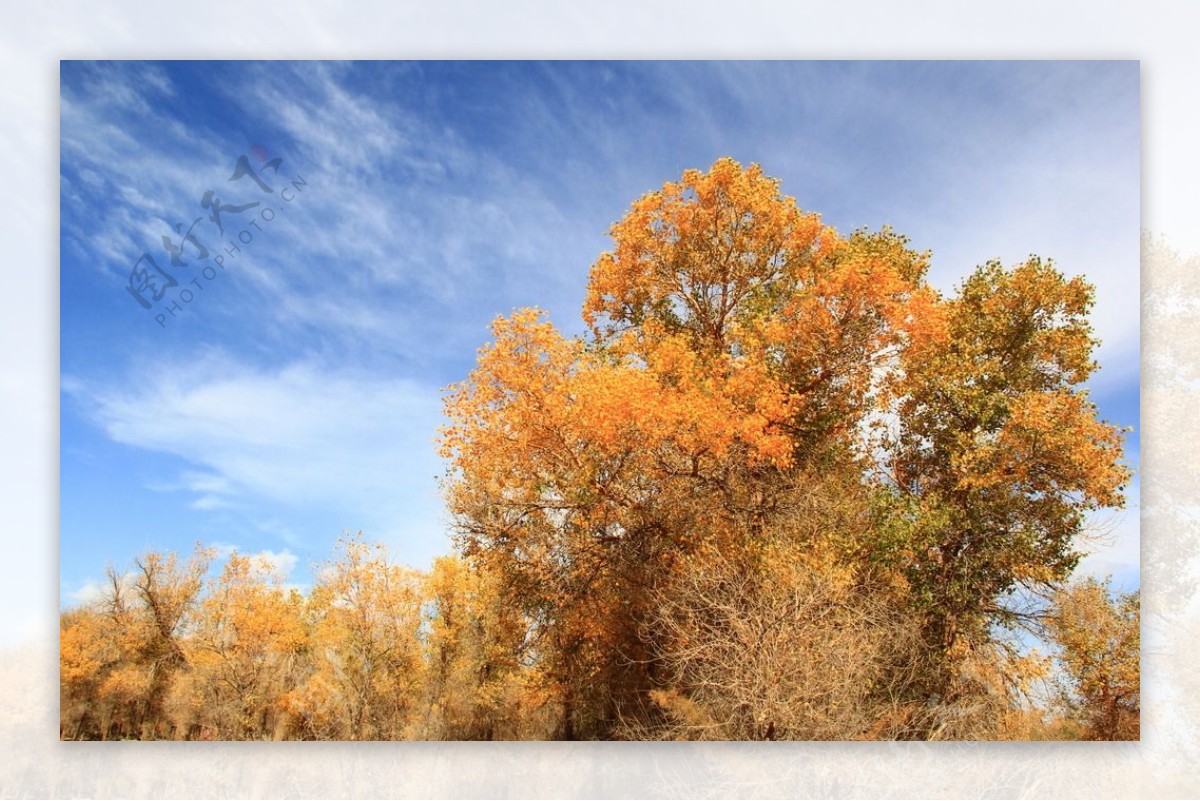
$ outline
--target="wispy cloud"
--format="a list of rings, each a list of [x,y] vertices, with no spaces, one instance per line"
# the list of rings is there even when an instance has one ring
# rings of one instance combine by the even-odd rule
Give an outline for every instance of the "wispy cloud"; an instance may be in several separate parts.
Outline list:
[[[134,261],[145,249],[153,253],[162,235],[206,212],[198,204],[204,189],[225,186],[234,161],[257,137],[284,160],[280,174],[309,181],[303,198],[290,206],[252,248],[247,246],[222,280],[232,288],[204,297],[204,314],[217,328],[195,323],[220,339],[235,334],[257,337],[288,358],[311,348],[338,348],[352,358],[391,358],[435,374],[445,359],[473,351],[493,315],[534,303],[575,314],[586,272],[608,218],[581,219],[563,204],[563,188],[511,165],[500,153],[468,143],[457,122],[402,95],[381,98],[343,65],[303,64],[248,65],[237,81],[216,84],[223,100],[259,126],[235,136],[200,119],[181,126],[175,106],[147,103],[138,121],[127,119],[124,103],[110,109],[97,88],[113,76],[96,77],[80,66],[81,77],[63,91],[63,195],[70,208],[64,215],[64,247],[111,274],[116,299]],[[128,91],[155,98],[164,91],[157,80],[135,72],[124,76]],[[206,246],[217,253],[222,238],[208,230]],[[150,129],[156,133],[151,148],[139,134]],[[146,347],[134,336],[133,350]]]
[[[159,489],[179,489],[197,495],[191,505],[198,510],[224,509],[248,501],[253,508],[265,502],[290,510],[326,510],[391,531],[408,523],[423,528],[437,523],[429,518],[438,501],[436,478],[441,469],[432,438],[441,419],[439,390],[407,381],[382,378],[323,368],[314,363],[296,363],[274,370],[258,370],[223,353],[213,352],[197,362],[171,365],[148,380],[101,384],[77,380],[65,382],[67,394],[116,442],[179,457],[190,467]]]
[[[95,604],[112,597],[112,582],[107,578],[102,579],[89,579],[80,584],[77,588],[68,593],[68,597],[76,604],[81,606]],[[125,589],[133,590],[133,574],[127,573],[118,576],[118,581]]]

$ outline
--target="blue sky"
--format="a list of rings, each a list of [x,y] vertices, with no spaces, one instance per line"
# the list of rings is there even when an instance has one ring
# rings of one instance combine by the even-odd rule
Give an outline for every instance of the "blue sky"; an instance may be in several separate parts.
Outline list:
[[[639,195],[723,155],[761,164],[799,203],[842,231],[890,224],[933,253],[932,281],[945,290],[989,257],[1012,263],[1034,252],[1097,284],[1096,328],[1103,342],[1092,392],[1104,418],[1122,425],[1138,425],[1139,73],[1137,62],[866,63],[713,62],[581,63],[61,62],[61,599],[66,605],[90,596],[109,562],[121,567],[150,547],[188,551],[196,540],[268,556],[302,586],[341,532],[361,530],[416,567],[451,548],[435,478],[444,470],[433,449],[443,387],[466,376],[495,316],[524,305],[540,305],[567,332],[577,332],[588,267],[608,244],[605,232]],[[1084,567],[1137,584],[1137,482],[1128,509],[1097,522],[1108,533]],[[147,310],[127,291],[131,268],[144,252],[179,282]],[[161,238],[199,219],[192,231],[210,257],[185,244],[175,268]],[[224,210],[220,235],[201,202],[208,190],[239,211]],[[272,192],[230,177],[242,155]],[[1137,467],[1137,430],[1127,440],[1128,461]]]

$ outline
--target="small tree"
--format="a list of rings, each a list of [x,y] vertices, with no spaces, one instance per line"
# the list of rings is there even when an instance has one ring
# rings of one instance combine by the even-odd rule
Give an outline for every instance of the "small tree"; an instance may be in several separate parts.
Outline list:
[[[1054,613],[1050,621],[1050,633],[1061,649],[1059,661],[1065,674],[1064,702],[1084,728],[1086,738],[1096,740],[1138,740],[1140,736],[1140,592],[1112,596],[1108,582],[1089,578],[1060,591],[1056,597]]]
[[[313,671],[305,685],[290,695],[290,709],[299,717],[306,735],[318,739],[373,740],[403,739],[419,692],[421,604],[419,574],[392,562],[382,544],[367,544],[360,535],[340,540],[340,553],[319,571],[318,580],[308,601],[313,626],[311,644]]]

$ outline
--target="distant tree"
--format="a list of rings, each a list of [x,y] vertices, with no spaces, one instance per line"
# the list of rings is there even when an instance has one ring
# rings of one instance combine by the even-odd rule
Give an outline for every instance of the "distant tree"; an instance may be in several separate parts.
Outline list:
[[[426,641],[426,670],[423,684],[426,703],[416,736],[422,739],[463,740],[521,739],[546,733],[528,731],[529,699],[521,676],[525,630],[517,606],[500,594],[493,576],[474,570],[458,556],[437,558],[425,581]]]
[[[219,739],[259,739],[272,737],[280,720],[285,695],[293,689],[307,656],[307,637],[302,618],[304,602],[298,592],[285,590],[274,568],[258,559],[236,553],[230,555],[219,576],[210,583],[197,611],[194,629],[184,645],[190,667],[187,677],[177,685],[174,701],[178,727]]]
[[[1087,578],[1058,592],[1050,625],[1051,636],[1061,650],[1059,660],[1065,674],[1066,685],[1064,697],[1069,709],[1084,728],[1085,739],[1098,740],[1136,740],[1140,738],[1140,592],[1112,595],[1108,582]]]
[[[174,736],[163,707],[172,686],[188,666],[183,644],[192,624],[196,601],[213,552],[198,546],[193,556],[184,563],[171,553],[150,552],[134,560],[135,569],[125,575],[110,567],[107,573],[108,585],[101,599],[64,617],[60,634],[60,678],[64,708],[64,733],[70,730],[72,737],[157,739]]]
[[[335,558],[320,568],[308,605],[311,627],[312,672],[305,683],[288,697],[288,707],[305,736],[317,739],[374,740],[404,739],[419,695],[421,605],[420,578],[417,572],[393,563],[382,544],[369,544],[359,536],[341,538]]]

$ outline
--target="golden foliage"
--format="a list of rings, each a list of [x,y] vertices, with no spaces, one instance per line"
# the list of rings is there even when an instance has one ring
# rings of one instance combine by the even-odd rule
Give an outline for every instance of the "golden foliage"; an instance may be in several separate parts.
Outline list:
[[[1065,699],[1075,718],[1083,726],[1086,739],[1109,740],[1137,740],[1140,736],[1140,597],[1137,592],[1112,597],[1107,583],[1088,578],[1058,592],[1050,627],[1052,638],[1061,649],[1061,663],[1066,677]]]

